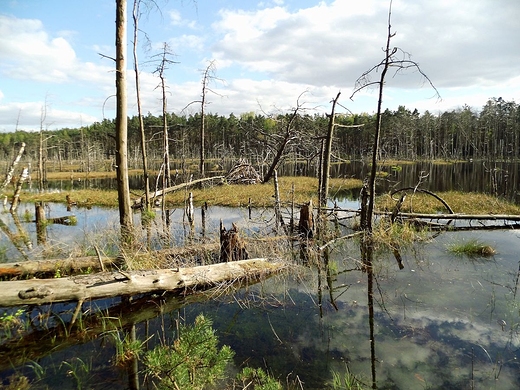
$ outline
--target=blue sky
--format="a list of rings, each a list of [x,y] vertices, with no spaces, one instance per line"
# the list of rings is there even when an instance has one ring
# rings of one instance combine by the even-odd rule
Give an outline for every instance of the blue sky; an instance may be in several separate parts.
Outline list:
[[[140,19],[139,58],[144,111],[159,115],[161,106],[155,57],[166,42],[175,55],[166,75],[169,93],[168,110],[177,114],[192,114],[200,110],[199,105],[190,103],[200,99],[202,71],[214,60],[216,79],[210,87],[216,93],[210,96],[207,111],[224,115],[252,112],[271,114],[287,112],[299,102],[308,113],[330,112],[330,100],[341,90],[340,103],[353,113],[374,112],[377,98],[375,90],[365,90],[349,100],[358,76],[381,60],[387,32],[389,0],[339,0],[335,1],[287,0],[256,1],[252,0],[155,0],[158,7],[144,13]],[[0,131],[55,129],[85,125],[114,116],[114,62],[98,54],[113,57],[115,50],[115,0],[0,0]],[[516,0],[394,0],[392,10],[392,31],[396,33],[391,44],[409,53],[436,86],[443,100],[434,98],[435,92],[417,72],[390,74],[385,89],[384,108],[396,109],[400,105],[434,113],[469,105],[479,110],[491,96],[518,101],[520,85],[520,3]],[[133,62],[129,61],[128,85],[130,115],[135,114]],[[130,15],[134,1],[129,0],[129,60],[131,56],[132,25]],[[42,110],[45,106],[46,117],[42,120]]]

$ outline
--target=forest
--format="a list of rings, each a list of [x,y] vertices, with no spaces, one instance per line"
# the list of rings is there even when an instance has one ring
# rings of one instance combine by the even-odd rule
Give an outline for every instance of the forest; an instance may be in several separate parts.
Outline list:
[[[379,159],[422,160],[480,160],[509,161],[520,159],[520,106],[513,101],[505,101],[501,98],[490,98],[479,112],[467,106],[447,112],[433,114],[428,111],[423,113],[401,106],[395,111],[386,109],[382,114],[382,137]],[[320,140],[326,132],[329,120],[326,114],[309,114],[301,108],[291,113],[272,115],[260,115],[252,113],[224,116],[216,114],[204,114],[205,134],[203,140],[206,159],[246,159],[253,163],[269,163],[284,142],[284,157],[310,162],[319,156]],[[109,170],[110,166],[100,166],[98,162],[113,160],[115,153],[115,120],[106,119],[89,126],[32,132],[20,130],[13,133],[0,133],[0,156],[5,161],[11,160],[22,142],[26,144],[26,159],[38,161],[41,143],[44,162],[60,162],[59,169],[68,161],[84,161],[83,170],[100,171]],[[361,113],[357,114],[337,114],[332,155],[336,161],[369,159],[376,122],[376,114]],[[201,142],[200,130],[202,114],[184,116],[168,113],[167,118],[170,155],[177,159],[196,159],[200,156]],[[163,157],[163,118],[148,113],[144,118],[147,153],[154,170],[153,161],[161,161]],[[129,168],[140,168],[142,163],[141,154],[141,138],[138,116],[128,118]]]

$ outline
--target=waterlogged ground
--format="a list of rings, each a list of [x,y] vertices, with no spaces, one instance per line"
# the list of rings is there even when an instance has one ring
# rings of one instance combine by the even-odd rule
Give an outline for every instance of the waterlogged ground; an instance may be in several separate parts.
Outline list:
[[[230,345],[236,353],[234,360],[235,371],[244,365],[265,368],[284,383],[303,383],[303,389],[323,389],[330,383],[333,371],[344,374],[347,370],[370,387],[374,371],[378,389],[520,389],[520,305],[517,291],[520,265],[520,232],[513,230],[504,231],[443,233],[429,241],[401,251],[404,268],[400,270],[393,254],[376,254],[372,284],[368,274],[361,271],[358,248],[356,242],[341,242],[332,248],[329,266],[318,271],[317,267],[301,265],[289,276],[276,276],[262,283],[204,303],[163,302],[168,307],[161,311],[154,309],[136,324],[138,336],[149,347],[171,339],[177,319],[185,320],[189,323],[201,312],[211,318],[221,342]],[[2,380],[14,372],[23,373],[31,380],[32,388],[71,388],[128,389],[127,371],[114,366],[116,345],[113,334],[106,331],[87,337],[45,339],[44,352],[32,355],[26,350],[20,350],[26,359],[0,372]],[[53,226],[48,229],[48,239],[54,246],[89,245],[91,239],[108,227],[117,231],[117,212],[103,209],[83,210],[73,210],[79,221],[76,227]],[[208,209],[208,230],[215,234],[220,218],[228,225],[235,221],[249,234],[267,231],[264,226],[272,217],[265,211],[258,211],[250,222],[247,209],[219,209]],[[451,243],[477,239],[494,247],[498,253],[492,258],[470,258],[454,256],[446,249]],[[374,357],[371,353],[368,290],[373,286]],[[4,235],[2,242],[6,256],[20,256],[20,251],[8,244]],[[0,358],[17,347],[1,338]],[[177,211],[174,228],[183,237],[182,212]],[[53,214],[66,214],[59,204],[51,207]],[[15,231],[6,215],[2,215],[5,224]],[[23,223],[30,235],[33,225]],[[32,252],[39,250],[34,239]],[[197,232],[200,236],[199,210]]]

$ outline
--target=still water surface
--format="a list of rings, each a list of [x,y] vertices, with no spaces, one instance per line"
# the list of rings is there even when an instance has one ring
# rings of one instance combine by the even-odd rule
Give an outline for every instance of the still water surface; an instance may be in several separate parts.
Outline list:
[[[138,336],[150,348],[164,340],[171,340],[179,318],[191,323],[200,312],[211,318],[221,342],[229,345],[236,353],[233,364],[237,370],[244,365],[265,368],[283,383],[299,379],[305,389],[324,389],[331,382],[332,370],[343,374],[347,370],[370,386],[373,372],[379,389],[520,389],[520,303],[517,291],[520,267],[520,232],[513,230],[489,232],[447,232],[401,252],[404,268],[400,270],[392,253],[378,253],[374,261],[374,275],[361,271],[359,248],[355,242],[340,242],[331,249],[329,267],[318,271],[317,267],[300,264],[291,274],[277,276],[229,295],[200,303],[179,302],[172,298],[148,302],[156,309],[141,309],[140,315],[129,312],[119,316],[120,323],[135,322]],[[62,338],[59,333],[34,333],[32,345],[3,335],[0,339],[0,377],[4,380],[14,372],[24,373],[32,380],[32,388],[58,388],[126,389],[130,386],[127,370],[114,367],[115,345],[108,332],[94,332],[94,325],[91,333]],[[110,239],[106,233],[107,229],[118,229],[118,211],[102,208],[72,210],[79,222],[75,227],[52,225],[47,228],[47,247],[65,251],[76,245],[88,247]],[[227,227],[235,221],[246,235],[264,234],[266,222],[273,218],[270,210],[257,210],[250,220],[247,209],[214,208],[208,209],[206,232],[216,240],[220,218]],[[476,239],[493,246],[498,252],[488,259],[459,257],[446,250],[450,243]],[[181,243],[187,234],[180,209],[172,214],[172,233]],[[10,245],[4,233],[2,237],[3,261],[23,260],[21,251]],[[43,250],[36,242],[33,224],[22,223],[33,243],[32,249],[25,247],[26,254],[37,255]],[[54,217],[66,214],[65,206],[51,204],[49,211]],[[2,214],[1,218],[5,226],[15,232],[17,228],[10,220],[10,214]],[[373,318],[369,315],[369,288],[373,288],[374,305]],[[51,310],[72,313],[75,305],[62,305]],[[371,354],[370,321],[374,324],[374,360]],[[202,234],[199,209],[196,216],[198,237]],[[355,208],[356,200],[344,199],[344,207]],[[118,301],[95,303],[107,308]],[[31,209],[33,205],[21,205],[20,212]],[[31,315],[36,318],[38,310],[32,307]],[[48,323],[59,322],[51,318]]]

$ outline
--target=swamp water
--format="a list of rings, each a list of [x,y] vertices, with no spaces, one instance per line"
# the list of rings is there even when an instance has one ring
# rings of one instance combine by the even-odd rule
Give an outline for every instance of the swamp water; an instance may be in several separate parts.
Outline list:
[[[238,370],[244,365],[264,368],[283,383],[302,383],[303,389],[325,389],[331,383],[333,370],[341,375],[348,371],[370,388],[373,374],[379,389],[520,389],[520,304],[517,292],[520,267],[520,232],[513,230],[486,232],[453,232],[445,233],[401,252],[404,268],[400,270],[392,253],[377,254],[373,262],[374,272],[370,275],[361,270],[358,243],[341,241],[331,248],[328,267],[318,268],[301,264],[289,275],[278,275],[262,282],[225,295],[215,292],[211,299],[195,296],[180,300],[170,297],[146,298],[131,305],[114,300],[93,303],[93,308],[107,313],[101,323],[88,321],[88,305],[83,306],[85,327],[81,332],[67,334],[60,322],[70,320],[75,304],[29,309],[34,328],[33,335],[23,339],[5,330],[0,339],[0,378],[5,381],[13,372],[29,377],[33,389],[57,388],[122,389],[131,387],[131,370],[115,367],[117,338],[124,338],[125,332],[114,332],[116,325],[128,330],[134,323],[138,340],[148,349],[162,342],[171,342],[179,319],[191,324],[200,312],[211,318],[221,343],[229,345],[236,352],[231,370]],[[108,241],[107,229],[117,230],[118,215],[116,210],[94,208],[72,210],[77,218],[77,226],[47,226],[47,246],[56,252],[78,245],[87,246]],[[215,240],[218,235],[218,221],[222,218],[226,227],[235,221],[245,235],[268,235],[264,228],[272,217],[270,210],[257,210],[250,220],[247,209],[210,208],[207,213],[207,235]],[[448,244],[476,239],[493,246],[498,251],[493,258],[468,258],[454,255],[447,250]],[[182,241],[186,236],[181,210],[172,214],[172,235]],[[1,243],[5,260],[21,259],[21,251],[11,245],[3,234]],[[64,205],[50,204],[53,217],[67,214]],[[22,223],[32,241],[36,242],[34,224]],[[0,216],[6,228],[16,232],[8,213]],[[32,249],[24,248],[28,254],[42,250],[34,243]],[[373,291],[373,311],[369,306],[369,290]],[[371,326],[373,326],[373,356],[371,352]],[[33,205],[21,205],[21,213]],[[0,317],[11,312],[0,309]],[[138,379],[144,389],[143,378],[142,372]],[[52,313],[69,313],[60,317]]]

